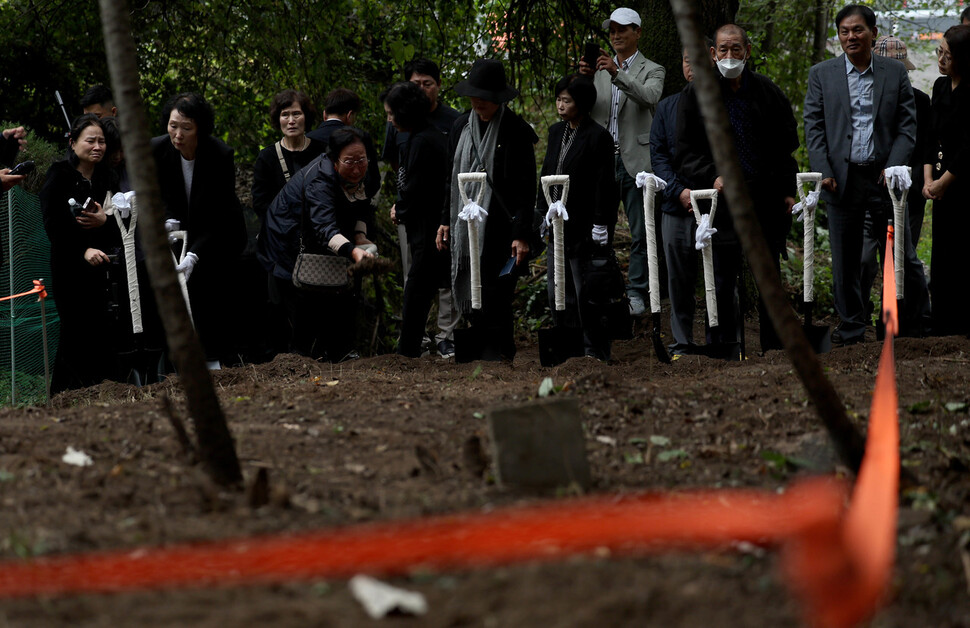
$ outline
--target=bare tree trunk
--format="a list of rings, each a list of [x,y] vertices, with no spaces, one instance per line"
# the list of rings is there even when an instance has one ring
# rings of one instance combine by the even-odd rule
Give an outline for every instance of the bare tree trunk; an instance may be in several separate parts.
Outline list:
[[[827,0],[816,0],[815,5],[815,23],[812,52],[812,63],[813,65],[825,60],[827,33],[828,35],[829,11],[829,5]]]
[[[821,366],[788,302],[751,201],[738,160],[731,129],[712,64],[694,64],[693,70],[696,93],[718,173],[725,182],[724,190],[735,227],[775,329],[832,439],[843,462],[856,473],[864,454],[864,441],[860,433],[849,420],[838,394],[823,373]],[[670,0],[679,31],[691,58],[704,59],[709,54],[698,26],[698,17],[693,0]]]
[[[191,324],[176,276],[166,235],[154,160],[151,154],[147,117],[140,94],[135,48],[131,33],[127,2],[120,0],[99,0],[107,59],[117,106],[128,168],[137,197],[138,210],[142,217],[139,223],[139,231],[148,269],[173,362],[177,368],[197,435],[199,456],[206,471],[217,484],[226,485],[242,482],[242,476],[233,441],[217,398],[199,341]]]

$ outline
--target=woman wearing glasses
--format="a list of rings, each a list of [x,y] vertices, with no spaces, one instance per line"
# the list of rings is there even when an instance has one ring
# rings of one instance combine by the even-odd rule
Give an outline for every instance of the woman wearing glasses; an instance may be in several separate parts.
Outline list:
[[[333,362],[355,357],[356,295],[350,290],[319,292],[301,290],[292,284],[293,269],[301,247],[308,253],[333,253],[357,262],[372,256],[376,248],[367,238],[367,224],[371,218],[371,204],[364,184],[369,162],[361,130],[346,126],[333,132],[326,152],[294,175],[267,209],[258,243],[258,257],[270,276],[269,292],[272,302],[284,306],[292,330],[291,351],[319,359],[328,359]]]
[[[925,160],[923,195],[933,201],[933,239],[930,288],[932,300],[933,332],[940,335],[967,334],[970,330],[970,321],[966,314],[970,300],[961,271],[964,267],[965,234],[970,230],[970,85],[963,83],[963,75],[970,77],[970,26],[961,25],[948,28],[938,50],[938,61],[941,77],[936,80],[932,91],[933,133]]]
[[[161,121],[167,133],[151,140],[166,218],[166,226],[170,231],[183,230],[187,232],[188,252],[177,268],[187,280],[193,320],[211,368],[221,368],[220,360],[231,355],[226,312],[233,312],[234,295],[229,281],[237,272],[237,261],[246,243],[247,237],[241,207],[235,192],[234,150],[213,136],[214,116],[212,108],[198,93],[182,93],[171,98],[162,109]]]

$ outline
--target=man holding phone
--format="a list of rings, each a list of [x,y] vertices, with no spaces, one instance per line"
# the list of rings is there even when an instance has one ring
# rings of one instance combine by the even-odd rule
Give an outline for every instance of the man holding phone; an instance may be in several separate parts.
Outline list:
[[[617,55],[613,58],[601,47],[595,60],[591,58],[593,50],[588,50],[579,64],[579,72],[593,78],[597,93],[597,99],[591,114],[592,119],[606,128],[614,139],[616,176],[631,232],[632,241],[628,274],[628,293],[632,315],[640,317],[646,314],[645,302],[649,292],[645,226],[643,212],[642,191],[636,186],[635,177],[640,171],[651,172],[649,139],[654,111],[663,91],[665,69],[638,52],[638,43],[641,33],[641,18],[635,10],[628,8],[617,8],[603,24],[604,30],[608,30],[611,44]]]

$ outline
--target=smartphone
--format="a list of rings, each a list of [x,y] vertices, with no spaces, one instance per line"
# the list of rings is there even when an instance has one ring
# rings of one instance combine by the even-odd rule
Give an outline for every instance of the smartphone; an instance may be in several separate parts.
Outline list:
[[[502,277],[509,275],[516,266],[516,256],[512,255],[508,261],[504,266],[500,272],[499,276]]]
[[[26,175],[32,172],[35,168],[35,161],[29,160],[16,165],[16,166],[6,174],[11,175]]]
[[[595,69],[597,60],[600,55],[600,49],[599,45],[593,42],[586,42],[584,53],[582,60],[593,69]]]

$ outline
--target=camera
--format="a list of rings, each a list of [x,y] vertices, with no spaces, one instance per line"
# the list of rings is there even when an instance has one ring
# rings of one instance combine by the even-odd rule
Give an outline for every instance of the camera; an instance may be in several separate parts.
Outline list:
[[[75,217],[80,217],[84,211],[88,209],[91,200],[89,196],[83,204],[79,204],[76,200],[72,198],[67,201],[71,209],[72,213]]]

